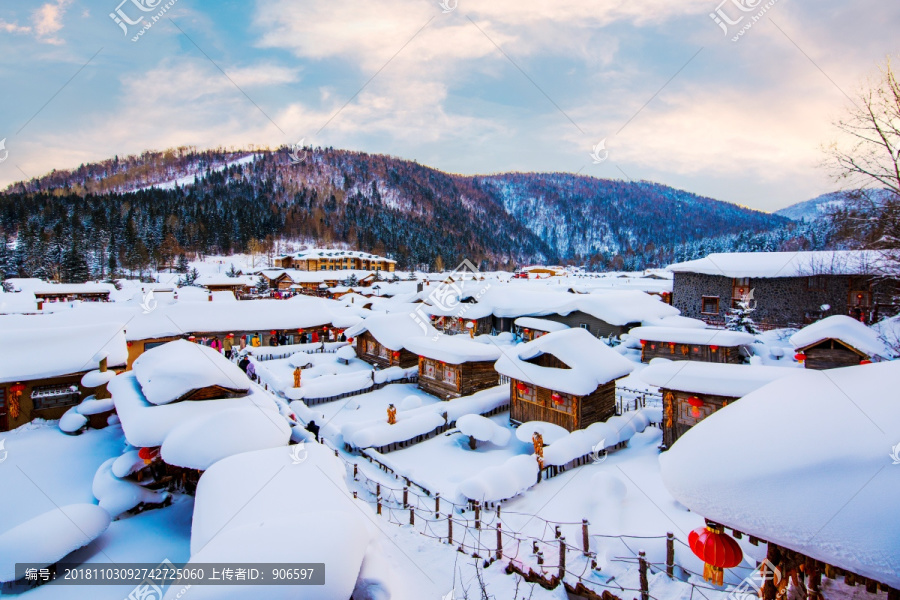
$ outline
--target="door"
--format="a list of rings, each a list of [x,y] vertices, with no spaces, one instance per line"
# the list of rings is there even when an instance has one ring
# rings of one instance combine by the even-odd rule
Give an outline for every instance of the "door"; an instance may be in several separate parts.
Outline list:
[[[9,428],[7,412],[6,395],[6,388],[0,388],[0,431],[8,431]]]

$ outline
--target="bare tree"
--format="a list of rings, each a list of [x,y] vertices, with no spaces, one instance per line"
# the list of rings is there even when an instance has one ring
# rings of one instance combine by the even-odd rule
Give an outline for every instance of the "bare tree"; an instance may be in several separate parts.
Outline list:
[[[900,262],[900,84],[888,57],[878,68],[877,76],[870,79],[857,95],[845,116],[833,123],[841,138],[825,146],[826,159],[825,164],[836,180],[847,192],[847,201],[834,209],[831,216],[840,236],[854,246],[883,251],[884,256],[879,265],[873,265],[881,276],[896,276]]]

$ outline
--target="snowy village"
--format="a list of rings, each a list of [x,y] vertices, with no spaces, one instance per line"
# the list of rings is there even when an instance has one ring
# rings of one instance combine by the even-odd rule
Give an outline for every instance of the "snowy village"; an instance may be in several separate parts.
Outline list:
[[[900,600],[900,82],[897,38],[900,4],[873,0],[603,0],[379,0],[26,0],[0,4],[0,546],[0,597],[38,600]]]
[[[195,277],[162,273],[158,282],[60,284],[12,277],[0,299],[0,321],[8,343],[2,366],[3,505],[7,508],[0,552],[3,591],[56,598],[56,581],[37,586],[41,572],[60,578],[70,569],[109,569],[121,562],[190,565],[262,563],[324,565],[324,584],[301,589],[238,587],[235,597],[403,598],[423,584],[480,598],[480,586],[501,597],[640,598],[744,595],[897,598],[897,521],[890,513],[897,482],[877,474],[889,467],[899,408],[884,400],[885,388],[900,377],[897,348],[900,320],[879,318],[892,309],[882,285],[866,275],[876,253],[865,251],[718,254],[641,272],[590,273],[566,267],[527,266],[516,273],[482,272],[469,263],[441,273],[399,272],[391,259],[360,252],[311,249],[276,258],[279,267],[252,269],[214,256],[190,266]],[[165,599],[190,586],[190,597],[223,597],[217,585],[169,586]],[[843,493],[864,483],[847,508]],[[128,597],[128,585],[99,588]]]

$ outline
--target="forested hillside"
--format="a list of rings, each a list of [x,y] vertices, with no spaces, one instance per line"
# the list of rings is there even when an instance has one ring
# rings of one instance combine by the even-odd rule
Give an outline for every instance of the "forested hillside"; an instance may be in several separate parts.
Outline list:
[[[394,257],[402,268],[438,268],[455,265],[465,257],[485,268],[511,268],[530,262],[582,263],[593,269],[654,267],[694,253],[692,248],[761,244],[774,247],[821,245],[828,240],[810,240],[810,232],[782,217],[755,211],[648,182],[627,182],[564,174],[451,175],[399,158],[330,149],[306,149],[292,161],[289,149],[240,151],[181,148],[104,161],[13,185],[0,198],[0,231],[11,245],[0,249],[0,267],[7,276],[38,276],[71,280],[126,271],[137,272],[170,265],[182,255],[274,250],[285,240],[323,245],[340,244]]]

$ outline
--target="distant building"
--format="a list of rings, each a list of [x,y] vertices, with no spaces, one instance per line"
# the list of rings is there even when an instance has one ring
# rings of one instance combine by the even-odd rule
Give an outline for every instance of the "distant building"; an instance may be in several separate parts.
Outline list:
[[[877,276],[884,266],[881,253],[867,251],[716,253],[701,259],[671,265],[667,268],[674,273],[673,304],[685,316],[697,318],[716,325],[723,325],[729,309],[735,307],[742,296],[753,292],[753,304],[756,309],[751,317],[764,328],[807,324],[831,315],[848,315],[860,321],[868,323],[896,313],[897,309],[892,298],[898,282]]]
[[[275,266],[286,269],[294,269],[304,271],[326,271],[359,270],[384,271],[391,272],[395,270],[396,261],[384,257],[357,251],[332,250],[320,249],[309,249],[290,255],[285,255],[275,259]]]

